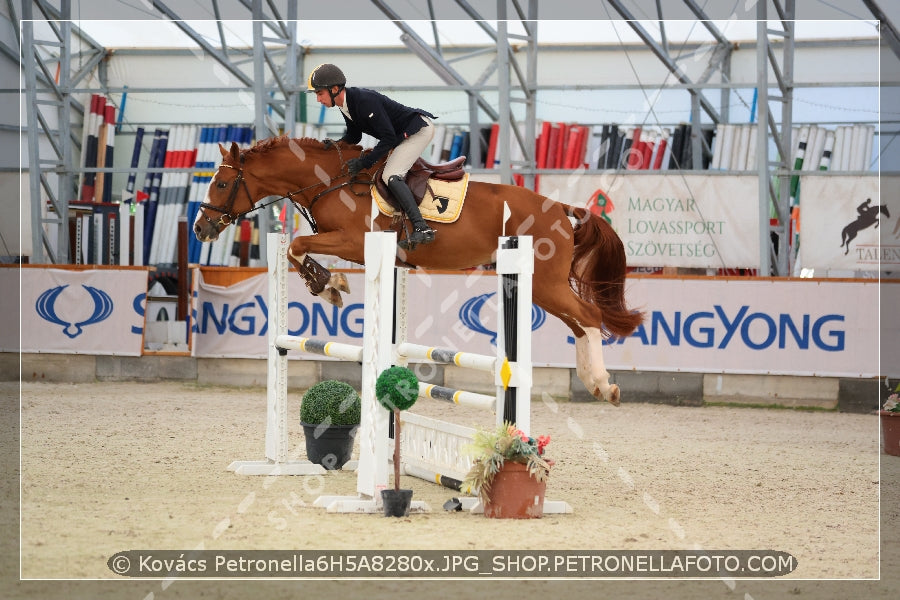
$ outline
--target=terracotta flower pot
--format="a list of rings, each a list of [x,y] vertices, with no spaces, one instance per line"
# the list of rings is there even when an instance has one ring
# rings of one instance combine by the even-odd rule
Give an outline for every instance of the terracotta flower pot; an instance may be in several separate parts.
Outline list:
[[[883,450],[887,455],[900,456],[900,412],[883,411],[879,411],[881,421],[883,438]]]
[[[541,518],[543,514],[543,506],[546,487],[546,481],[539,481],[530,475],[527,465],[506,461],[491,482],[489,497],[484,504],[484,516],[491,518],[513,518],[517,519],[534,518]]]

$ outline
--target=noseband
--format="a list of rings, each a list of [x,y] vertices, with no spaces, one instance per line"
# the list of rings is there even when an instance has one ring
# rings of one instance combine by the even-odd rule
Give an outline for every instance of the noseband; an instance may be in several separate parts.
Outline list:
[[[226,206],[222,208],[204,202],[200,204],[201,209],[213,210],[219,212],[220,216],[218,220],[214,221],[204,212],[203,217],[206,221],[217,228],[227,226],[232,223],[240,217],[252,211],[254,203],[246,183],[243,176],[243,156],[240,157],[241,167],[236,167],[223,163],[219,164],[219,168],[225,167],[237,170],[237,175],[232,184]],[[238,190],[242,183],[251,208],[247,211],[233,214],[232,212]]]

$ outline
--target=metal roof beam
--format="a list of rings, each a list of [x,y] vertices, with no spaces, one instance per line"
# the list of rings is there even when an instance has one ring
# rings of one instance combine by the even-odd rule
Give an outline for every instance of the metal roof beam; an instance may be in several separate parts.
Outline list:
[[[263,20],[263,25],[269,28],[280,38],[285,39],[289,37],[287,26],[280,15],[277,7],[272,0],[265,0],[274,16],[272,20],[266,19],[264,13],[260,13]],[[239,0],[244,7],[252,12],[254,4],[253,0]],[[294,2],[292,7],[296,7],[296,2]],[[261,5],[259,10],[262,10]]]
[[[730,46],[731,44],[727,38],[721,32],[709,18],[701,7],[696,4],[695,0],[683,0],[690,10],[691,10],[701,23],[717,41],[720,45]]]
[[[401,41],[413,52],[446,83],[464,86],[467,94],[475,99],[479,107],[494,121],[498,120],[498,113],[481,95],[471,88],[466,80],[450,66],[444,58],[433,49],[404,22],[399,15],[395,12],[382,0],[372,0],[373,4],[383,12],[402,32]]]
[[[497,31],[490,27],[482,16],[465,0],[456,0],[457,5],[480,27],[484,30],[491,39],[495,42],[497,41],[498,37]]]
[[[876,19],[880,21],[879,29],[882,36],[892,49],[895,55],[900,59],[900,36],[897,29],[880,7],[875,0],[863,0],[864,3]]]
[[[637,21],[627,8],[618,0],[605,0],[625,19],[627,23],[678,80],[682,83],[690,85],[693,83],[669,55]],[[698,98],[701,107],[710,116],[714,123],[720,122],[720,117],[718,112],[706,98],[695,88],[689,88],[690,93]]]
[[[498,41],[498,32],[488,25],[482,16],[465,0],[456,0],[457,4],[480,26],[496,44]],[[508,64],[514,71],[521,87],[525,92],[526,96],[530,95],[526,85],[526,78],[516,60],[512,49],[507,42],[506,45],[509,57]],[[523,22],[523,25],[527,24],[527,20],[516,0],[513,0],[513,4],[520,18]],[[508,39],[508,33],[506,37]]]
[[[56,21],[67,20],[71,17],[64,17],[61,11],[44,0],[32,0],[44,16],[48,24],[54,31],[57,38],[62,39],[62,35],[55,22]],[[71,33],[87,44],[97,52],[105,53],[105,47],[84,32],[73,22],[71,24]]]
[[[247,87],[253,87],[253,80],[233,65],[227,56],[221,51],[213,47],[200,35],[182,20],[160,0],[151,0],[153,6],[167,17],[190,38],[207,53]]]

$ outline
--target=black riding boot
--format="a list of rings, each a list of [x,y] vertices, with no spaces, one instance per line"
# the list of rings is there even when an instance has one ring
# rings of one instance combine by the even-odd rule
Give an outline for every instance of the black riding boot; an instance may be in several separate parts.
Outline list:
[[[415,202],[412,192],[401,177],[395,175],[389,178],[388,186],[403,211],[409,218],[413,226],[413,230],[407,239],[401,240],[397,245],[404,249],[415,249],[416,245],[430,243],[434,240],[436,232],[428,226]]]

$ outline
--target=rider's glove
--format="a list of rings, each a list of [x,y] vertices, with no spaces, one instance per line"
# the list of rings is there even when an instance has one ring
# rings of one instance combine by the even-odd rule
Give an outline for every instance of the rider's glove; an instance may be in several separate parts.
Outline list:
[[[347,161],[347,166],[349,173],[351,177],[357,175],[364,167],[362,158],[352,158]]]

